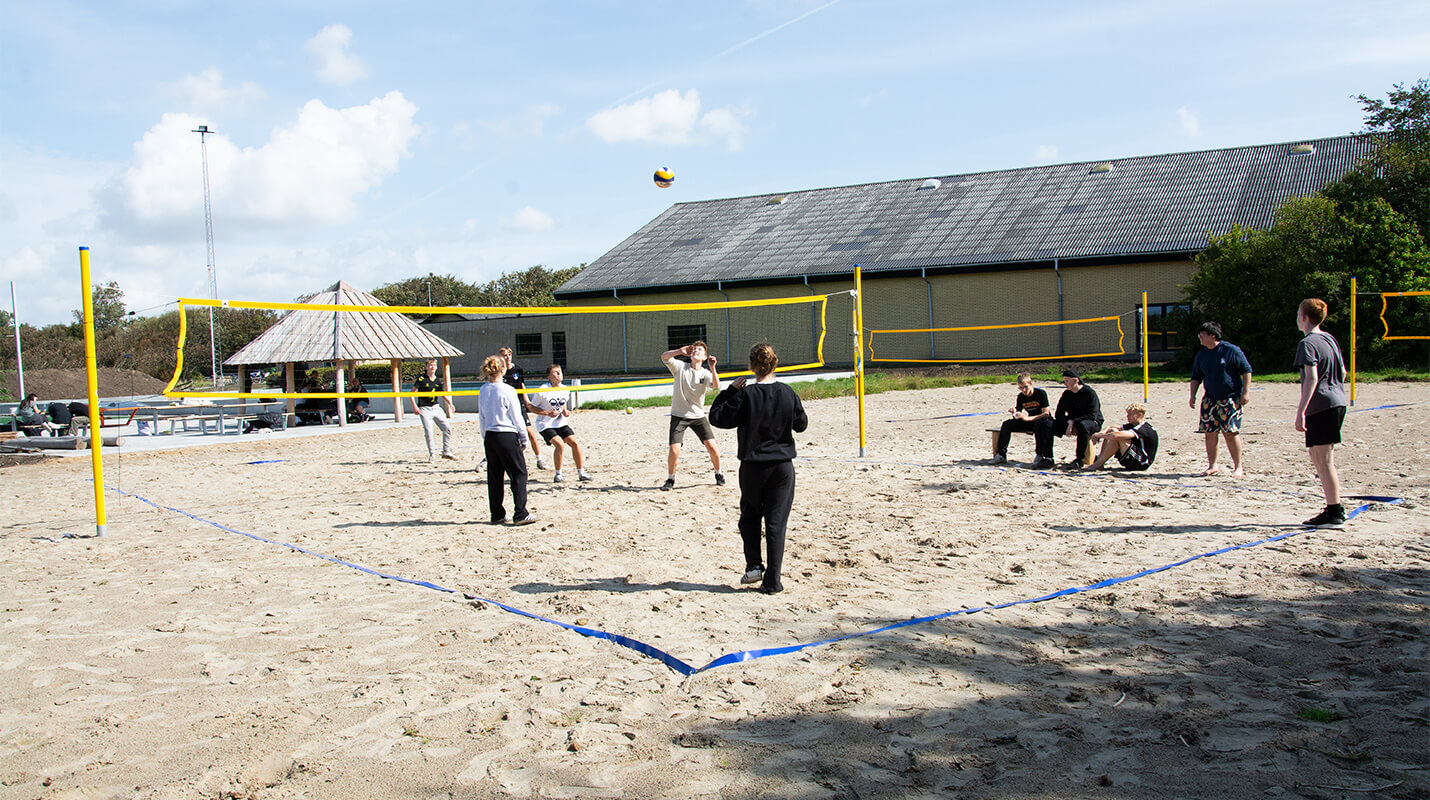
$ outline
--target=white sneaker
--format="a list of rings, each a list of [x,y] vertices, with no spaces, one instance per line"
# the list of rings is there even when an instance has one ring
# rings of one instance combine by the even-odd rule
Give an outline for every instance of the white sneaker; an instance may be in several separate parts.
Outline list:
[[[582,482],[592,481],[593,479],[591,475],[583,469],[578,469],[578,480]]]
[[[564,482],[563,472],[558,471],[554,473],[553,482]]]
[[[543,470],[547,469],[547,465],[543,458],[538,454],[536,461],[536,465],[538,469]]]

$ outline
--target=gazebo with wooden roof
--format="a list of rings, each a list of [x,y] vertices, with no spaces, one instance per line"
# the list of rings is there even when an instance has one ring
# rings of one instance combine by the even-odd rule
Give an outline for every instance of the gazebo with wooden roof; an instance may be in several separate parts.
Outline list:
[[[333,312],[310,310],[292,310],[270,328],[223,363],[234,366],[284,364],[286,392],[295,393],[295,363],[334,362],[339,425],[346,425],[345,402],[345,371],[352,370],[355,378],[357,362],[385,360],[390,362],[392,391],[401,392],[401,361],[439,358],[447,387],[451,387],[450,358],[462,356],[462,352],[401,314],[377,312]],[[327,289],[301,301],[308,304],[378,306],[387,305],[372,295],[340,281]],[[394,398],[395,419],[400,422],[403,416],[401,398]],[[248,370],[240,370],[242,391],[248,391]],[[288,400],[288,413],[294,413],[294,400]]]

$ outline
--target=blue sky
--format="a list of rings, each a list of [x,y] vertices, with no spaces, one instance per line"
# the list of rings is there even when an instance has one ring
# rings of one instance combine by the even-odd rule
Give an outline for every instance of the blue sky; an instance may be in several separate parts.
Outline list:
[[[198,124],[208,125],[219,295],[233,299],[288,300],[343,280],[365,289],[431,271],[477,282],[538,263],[559,268],[592,261],[675,202],[1005,168],[1295,140],[1348,133],[1362,126],[1355,94],[1382,96],[1394,84],[1430,77],[1430,2],[955,2],[951,0],[733,0],[721,3],[585,2],[137,2],[7,3],[0,17],[0,281],[14,281],[23,323],[66,322],[79,303],[77,247],[91,246],[95,281],[118,280],[130,308],[156,314],[176,297],[207,293]],[[670,190],[654,187],[650,173],[665,165],[678,176]]]

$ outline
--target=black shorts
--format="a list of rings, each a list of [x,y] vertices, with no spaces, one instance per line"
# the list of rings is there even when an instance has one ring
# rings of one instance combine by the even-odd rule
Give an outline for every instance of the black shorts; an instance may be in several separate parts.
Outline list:
[[[527,427],[531,427],[531,423],[528,409],[524,397],[519,400],[519,404],[523,422]]]
[[[676,445],[683,443],[684,431],[688,428],[696,433],[702,443],[714,439],[714,432],[705,417],[691,419],[676,417],[671,417],[669,431],[669,444]]]
[[[1150,468],[1152,462],[1147,456],[1140,439],[1134,439],[1125,450],[1116,453],[1116,459],[1125,469],[1133,471],[1144,471]]]
[[[1346,406],[1339,406],[1305,416],[1305,443],[1308,448],[1323,445],[1333,445],[1341,442],[1341,430],[1346,410]]]
[[[561,425],[563,426],[549,428],[540,431],[540,435],[547,444],[551,443],[553,439],[558,438],[564,439],[568,437],[574,436],[574,432],[569,425]]]

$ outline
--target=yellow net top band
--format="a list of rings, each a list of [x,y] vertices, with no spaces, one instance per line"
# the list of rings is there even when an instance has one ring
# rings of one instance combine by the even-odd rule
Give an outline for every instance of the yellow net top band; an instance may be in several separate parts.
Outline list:
[[[597,306],[486,307],[482,306],[408,306],[293,303],[222,300],[199,298],[178,298],[179,307],[187,305],[201,307],[278,310],[288,310],[396,313],[429,315],[441,313],[460,314],[527,315],[546,314],[594,314],[723,309],[817,303],[824,302],[831,295],[812,295],[808,296],[677,304],[665,304]]]

